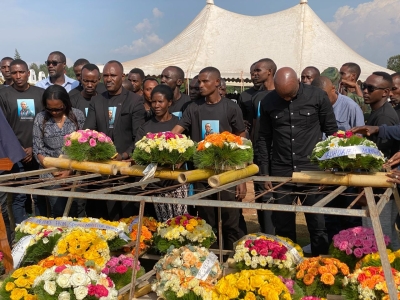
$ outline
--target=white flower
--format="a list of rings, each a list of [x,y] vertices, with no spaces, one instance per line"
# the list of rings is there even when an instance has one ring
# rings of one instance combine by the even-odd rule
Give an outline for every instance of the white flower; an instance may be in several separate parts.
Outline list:
[[[54,278],[55,273],[54,271],[55,267],[51,268],[53,269],[47,269],[40,277],[40,278],[42,281],[46,281],[50,280]]]
[[[61,288],[65,288],[70,287],[70,279],[71,275],[67,274],[60,274],[58,278],[57,277],[56,282]]]
[[[60,293],[58,297],[58,300],[70,300],[70,294],[66,291],[64,291]]]
[[[91,280],[96,281],[97,281],[99,276],[98,276],[97,272],[93,269],[89,269],[87,275],[89,276]]]
[[[53,281],[45,281],[44,286],[44,290],[50,295],[54,295],[56,290],[56,283]]]
[[[75,287],[79,286],[88,285],[90,282],[90,278],[88,275],[81,273],[74,273],[73,275],[72,273],[70,280],[71,284]]]
[[[74,293],[77,300],[81,300],[85,298],[87,296],[88,292],[88,288],[84,286],[81,286],[74,288]]]

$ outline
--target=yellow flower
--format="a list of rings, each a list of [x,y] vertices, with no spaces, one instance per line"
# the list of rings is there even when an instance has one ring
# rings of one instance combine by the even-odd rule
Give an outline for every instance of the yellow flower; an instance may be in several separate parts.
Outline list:
[[[241,290],[250,291],[251,289],[249,282],[249,279],[243,276],[240,276],[238,279],[237,284],[237,288]]]
[[[14,278],[18,278],[23,275],[24,275],[25,271],[24,272],[24,268],[20,268],[16,270],[12,273],[11,277]]]
[[[246,293],[246,294],[244,298],[244,300],[256,300],[256,297],[254,293],[250,292]]]
[[[14,282],[17,287],[24,288],[29,286],[29,281],[25,278],[22,276],[18,278],[14,281]]]
[[[37,295],[33,295],[29,294],[25,296],[24,295],[24,300],[37,300],[37,298],[38,300]]]
[[[189,224],[190,224],[195,227],[199,224],[198,223],[196,219],[190,219]]]
[[[189,230],[187,231],[192,232],[194,229],[193,225],[191,225],[190,223],[186,225],[186,230]]]
[[[251,276],[250,279],[250,285],[252,289],[253,290],[257,288],[261,287],[261,285],[262,285],[264,281],[261,276]]]
[[[227,297],[228,295],[229,299],[234,299],[238,297],[239,295],[239,290],[236,288],[231,286],[228,290],[227,293]]]
[[[19,300],[24,298],[28,293],[26,289],[22,288],[16,288],[11,291],[10,299],[13,300]]]
[[[8,282],[5,287],[5,290],[8,292],[12,291],[15,287],[15,284],[12,282]]]

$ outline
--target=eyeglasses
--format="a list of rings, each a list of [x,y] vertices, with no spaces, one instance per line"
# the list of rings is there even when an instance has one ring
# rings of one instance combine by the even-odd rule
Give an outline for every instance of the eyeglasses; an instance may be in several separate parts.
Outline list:
[[[57,66],[59,64],[64,62],[54,61],[56,60],[48,61],[49,60],[45,61],[45,63],[47,66],[54,65],[52,66]]]
[[[52,112],[56,113],[64,111],[64,107],[60,108],[45,108],[46,111],[50,113],[54,113]]]
[[[365,82],[361,84],[361,90],[363,90],[367,89],[368,93],[372,93],[376,90],[384,90],[388,88],[386,88],[376,87],[372,85],[368,84],[366,84]]]

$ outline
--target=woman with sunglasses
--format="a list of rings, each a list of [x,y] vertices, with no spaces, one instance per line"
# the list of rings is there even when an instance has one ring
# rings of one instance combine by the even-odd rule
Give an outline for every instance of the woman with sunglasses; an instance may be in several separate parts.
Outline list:
[[[39,162],[41,168],[44,168],[43,161],[45,157],[59,157],[62,152],[62,148],[64,144],[64,136],[82,128],[85,121],[85,117],[82,111],[78,109],[72,108],[69,96],[66,90],[62,86],[56,85],[50,85],[44,92],[42,99],[42,104],[45,109],[35,116],[33,131],[33,151],[35,159]],[[51,196],[47,198],[50,204],[51,212],[51,217],[61,217],[63,214],[67,199],[62,197]],[[42,174],[40,178],[61,178],[71,175],[71,171],[67,170],[58,172]],[[71,209],[76,211],[76,202]],[[48,189],[58,188],[58,186],[50,186]],[[42,215],[43,210],[39,209]]]

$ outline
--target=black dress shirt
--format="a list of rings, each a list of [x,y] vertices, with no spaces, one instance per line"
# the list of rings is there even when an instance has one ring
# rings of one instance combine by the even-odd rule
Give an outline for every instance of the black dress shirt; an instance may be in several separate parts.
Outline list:
[[[300,83],[299,89],[296,97],[290,101],[286,101],[280,97],[275,90],[270,92],[261,102],[260,109],[260,126],[258,142],[257,141],[260,169],[260,173],[264,175],[283,176],[291,176],[291,173],[304,170],[317,170],[318,166],[311,164],[309,157],[317,142],[321,141],[323,132],[330,135],[337,131],[337,126],[335,117],[332,106],[326,93],[318,88]],[[274,150],[271,159],[268,157],[273,143]],[[271,172],[268,171],[271,166]]]

